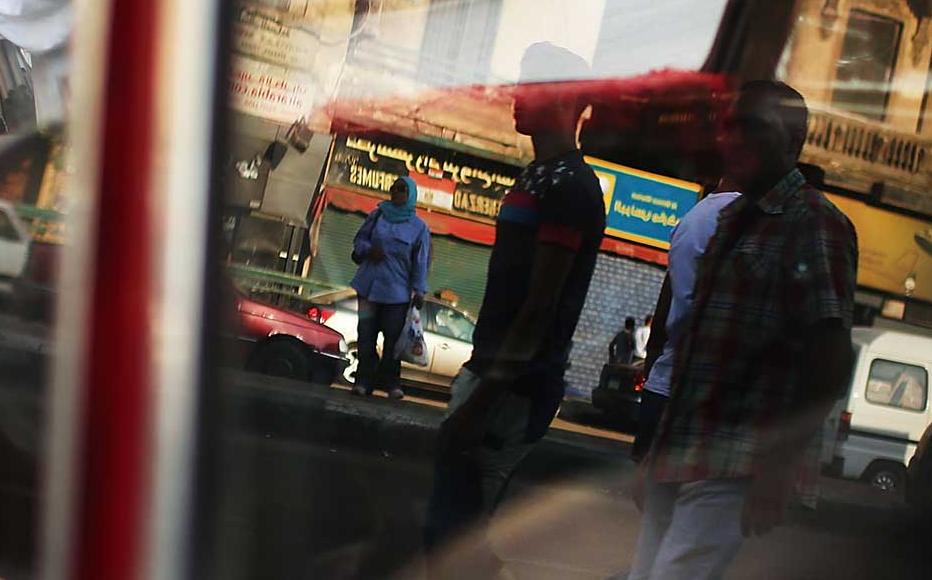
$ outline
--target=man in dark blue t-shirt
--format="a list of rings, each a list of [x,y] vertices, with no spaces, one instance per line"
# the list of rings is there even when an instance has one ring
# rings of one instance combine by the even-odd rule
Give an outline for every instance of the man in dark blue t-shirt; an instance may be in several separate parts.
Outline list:
[[[517,465],[545,433],[562,400],[571,340],[584,303],[605,226],[605,205],[598,180],[576,146],[577,124],[587,103],[571,85],[552,83],[531,84],[525,80],[544,78],[578,79],[586,77],[589,66],[577,55],[545,42],[529,47],[522,61],[522,83],[515,88],[514,113],[516,131],[531,137],[535,157],[503,201],[497,223],[495,243],[489,265],[487,286],[474,337],[474,352],[453,383],[450,413],[443,425],[427,525],[427,545],[432,552],[431,569],[434,576],[443,576],[444,555],[438,548],[484,522],[493,511]],[[500,564],[481,539],[478,548],[457,563],[456,575],[463,576],[463,561],[477,568],[471,576],[493,576]]]

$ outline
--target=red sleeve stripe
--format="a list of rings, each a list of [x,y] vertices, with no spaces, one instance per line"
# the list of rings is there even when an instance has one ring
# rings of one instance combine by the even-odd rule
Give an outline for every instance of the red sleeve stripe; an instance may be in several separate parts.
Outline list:
[[[569,226],[560,224],[546,223],[540,226],[538,232],[538,242],[551,243],[565,247],[574,251],[578,251],[581,248],[583,239],[582,232]]]
[[[515,206],[536,211],[539,205],[538,199],[529,193],[522,190],[514,189],[503,199],[503,205],[510,206]]]

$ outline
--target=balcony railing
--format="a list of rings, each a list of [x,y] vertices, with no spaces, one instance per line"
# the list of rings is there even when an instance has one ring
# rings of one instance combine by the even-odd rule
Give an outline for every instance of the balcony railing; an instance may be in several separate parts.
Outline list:
[[[899,174],[910,182],[914,182],[913,176],[929,177],[930,169],[930,156],[932,152],[932,139],[923,138],[913,134],[899,132],[872,122],[848,116],[837,112],[811,111],[807,139],[807,150],[815,153],[819,151],[829,153],[842,165],[852,165],[850,169],[862,171],[872,169],[878,171],[877,178],[878,182],[892,173]]]

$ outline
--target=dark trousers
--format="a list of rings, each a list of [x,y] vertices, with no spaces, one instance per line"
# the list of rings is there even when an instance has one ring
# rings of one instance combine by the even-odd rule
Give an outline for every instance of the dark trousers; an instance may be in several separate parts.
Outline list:
[[[645,389],[642,393],[639,411],[636,437],[632,449],[632,458],[639,463],[649,451],[667,403],[668,397]]]
[[[400,387],[401,362],[394,357],[395,346],[404,328],[408,308],[408,304],[384,304],[376,303],[360,298],[358,313],[358,350],[359,362],[356,385],[365,388],[370,394],[376,386],[388,391]],[[377,340],[380,333],[384,336],[381,360],[377,351]]]
[[[434,474],[434,485],[428,505],[424,539],[428,558],[428,578],[495,578],[501,562],[488,544],[485,532],[493,512],[504,495],[510,480],[518,466],[534,445],[528,434],[535,406],[531,398],[506,390],[500,394],[485,416],[482,442],[464,452],[445,446],[442,438],[437,455]],[[482,382],[479,376],[464,367],[451,385],[450,412],[454,412],[471,398]],[[460,541],[457,550],[447,550]],[[546,419],[548,425],[553,416]]]

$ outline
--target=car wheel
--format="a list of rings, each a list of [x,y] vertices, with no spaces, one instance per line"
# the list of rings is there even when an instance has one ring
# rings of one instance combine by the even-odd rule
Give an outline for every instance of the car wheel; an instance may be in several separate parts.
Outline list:
[[[303,380],[308,379],[310,363],[305,350],[301,345],[286,341],[275,341],[266,344],[257,351],[251,362],[249,370],[273,376]]]
[[[878,462],[871,465],[865,472],[864,479],[873,487],[885,493],[899,493],[904,489],[906,475],[904,467],[895,463],[889,462]]]
[[[351,343],[348,347],[348,351],[346,355],[349,362],[341,374],[340,379],[343,384],[354,385],[356,381],[356,376],[359,364],[358,351],[358,345],[355,343]]]

